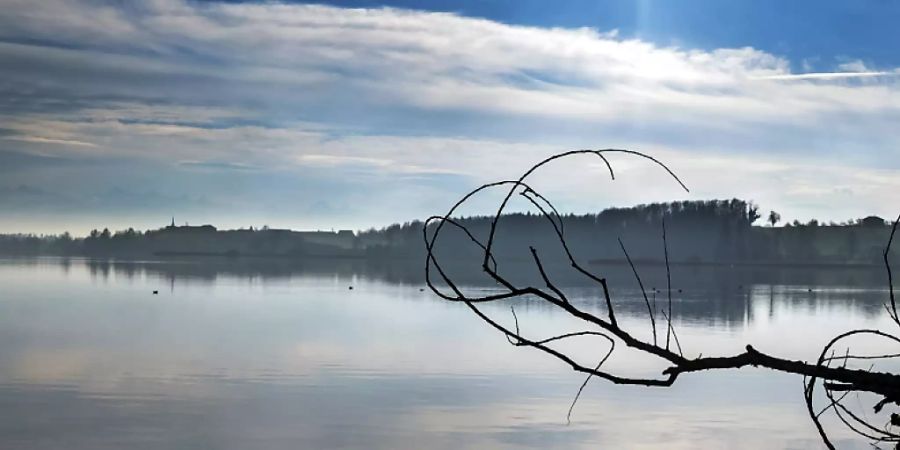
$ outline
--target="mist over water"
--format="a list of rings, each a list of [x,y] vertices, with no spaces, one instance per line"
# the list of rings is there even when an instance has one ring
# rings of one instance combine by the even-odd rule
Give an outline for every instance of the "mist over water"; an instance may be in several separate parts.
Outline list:
[[[820,448],[821,444],[805,412],[800,378],[758,369],[705,373],[681,377],[670,389],[628,388],[591,380],[574,410],[572,424],[566,425],[566,412],[583,378],[558,362],[526,349],[514,348],[461,305],[439,300],[423,286],[421,267],[344,261],[306,263],[214,259],[130,262],[37,258],[0,260],[0,449],[220,448],[522,448],[642,448],[665,442],[671,448]],[[855,328],[886,328],[889,321],[881,306],[887,295],[879,269],[840,270],[675,267],[673,273],[675,325],[686,354],[731,354],[748,345],[789,358],[814,359],[822,345],[837,333]],[[622,325],[637,330],[646,329],[641,295],[624,266],[598,267],[608,275]],[[523,333],[536,336],[585,328],[558,312],[528,301],[515,304]],[[610,361],[611,367],[632,374],[656,375],[665,367],[623,350]],[[562,279],[559,283],[581,306],[602,308],[599,290],[575,279]],[[601,343],[587,339],[566,344],[576,358],[595,362],[606,350]],[[510,323],[509,304],[491,304],[484,309],[503,323]],[[843,442],[845,430],[832,427],[841,448],[865,448],[865,442]],[[642,274],[648,286],[664,289],[652,267]],[[473,276],[466,289],[495,290]],[[864,350],[879,351],[877,342]]]

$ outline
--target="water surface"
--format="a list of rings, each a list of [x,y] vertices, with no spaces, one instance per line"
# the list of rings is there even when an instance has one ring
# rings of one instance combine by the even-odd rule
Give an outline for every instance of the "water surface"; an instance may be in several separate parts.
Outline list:
[[[802,401],[801,379],[755,368],[685,376],[669,389],[621,387],[594,380],[587,387],[568,425],[565,414],[583,378],[563,365],[531,350],[514,348],[462,305],[441,301],[423,287],[418,270],[342,262],[295,264],[246,261],[105,262],[45,258],[0,261],[0,449],[98,449],[497,448],[821,448]],[[856,327],[890,327],[880,305],[887,297],[879,272],[839,273],[677,269],[675,307],[677,334],[688,355],[739,353],[746,344],[787,357],[813,359],[832,335]],[[534,336],[585,328],[544,304],[524,303],[516,311],[524,333]],[[621,322],[648,336],[640,293],[625,276],[611,278]],[[653,376],[666,366],[623,351],[608,364],[628,374]],[[600,341],[580,340],[566,347],[587,364],[597,360],[606,348]],[[600,309],[596,287],[575,283],[567,288],[583,307]],[[511,324],[509,304],[485,307],[496,318]],[[869,448],[865,442],[840,442],[846,448]],[[647,285],[660,283],[659,274],[647,273]],[[836,427],[837,437],[849,436]]]

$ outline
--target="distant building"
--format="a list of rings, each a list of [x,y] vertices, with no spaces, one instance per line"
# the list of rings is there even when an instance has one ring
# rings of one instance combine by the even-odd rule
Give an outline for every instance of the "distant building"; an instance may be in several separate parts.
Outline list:
[[[863,227],[883,227],[886,225],[886,221],[882,218],[877,216],[869,216],[860,220],[859,225]]]
[[[214,226],[209,224],[197,226],[190,226],[186,224],[182,226],[178,226],[175,224],[174,217],[172,217],[171,223],[164,228],[165,231],[174,232],[216,232],[218,229]]]

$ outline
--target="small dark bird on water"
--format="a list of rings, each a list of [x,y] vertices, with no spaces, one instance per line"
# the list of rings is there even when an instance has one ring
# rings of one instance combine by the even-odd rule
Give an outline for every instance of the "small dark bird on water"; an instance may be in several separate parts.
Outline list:
[[[353,290],[354,289],[353,286],[349,286],[348,288],[349,290]]]
[[[158,290],[153,290],[152,293],[153,295],[157,295],[158,294]]]

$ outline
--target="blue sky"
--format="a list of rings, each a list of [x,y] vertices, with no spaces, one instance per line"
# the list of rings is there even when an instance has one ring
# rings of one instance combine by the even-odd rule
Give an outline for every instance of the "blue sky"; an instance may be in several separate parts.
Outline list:
[[[626,148],[648,152],[670,164],[692,189],[687,195],[651,167],[623,157],[615,160],[620,176],[612,184],[602,176],[605,169],[592,159],[551,167],[537,182],[562,210],[580,212],[650,201],[741,197],[778,211],[787,219],[841,220],[870,214],[895,215],[900,165],[900,52],[899,3],[888,1],[833,2],[719,1],[486,1],[273,3],[158,0],[143,2],[9,0],[0,13],[0,204],[0,231],[85,232],[95,226],[150,228],[165,224],[173,214],[179,222],[307,228],[364,228],[425,217],[442,210],[469,187],[510,176],[549,154],[574,148]],[[467,213],[485,212],[487,198]]]
[[[858,59],[890,67],[900,66],[900,53],[886,43],[900,42],[900,29],[894,24],[900,13],[900,3],[886,0],[840,1],[797,0],[788,2],[777,0],[746,1],[684,0],[676,2],[661,0],[568,0],[549,2],[545,0],[479,0],[397,1],[353,0],[316,2],[350,8],[371,8],[387,5],[393,7],[457,13],[464,16],[479,17],[506,23],[543,27],[588,27],[604,30],[618,29],[621,37],[637,38],[664,45],[672,44],[690,48],[710,49],[748,46],[787,57],[801,71],[805,60],[812,69],[831,70],[834,61],[842,59]]]

